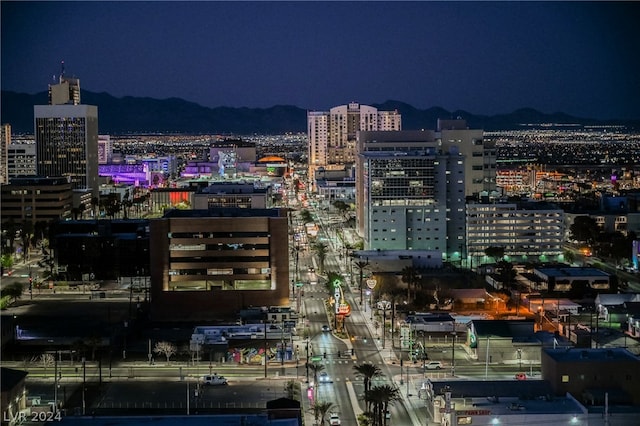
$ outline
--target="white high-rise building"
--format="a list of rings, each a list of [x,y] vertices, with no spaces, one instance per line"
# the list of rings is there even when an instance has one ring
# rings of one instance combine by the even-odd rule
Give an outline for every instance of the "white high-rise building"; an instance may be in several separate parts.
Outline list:
[[[327,170],[336,169],[342,169],[347,165],[355,163],[355,155],[356,135],[357,131],[375,131],[379,130],[394,131],[402,130],[401,115],[396,111],[379,111],[373,107],[353,102],[346,105],[342,105],[331,108],[330,111],[308,111],[308,130],[309,148],[308,152],[309,168],[309,181],[314,182],[315,171],[321,167]]]
[[[363,237],[366,250],[413,250],[439,253],[443,260],[459,257],[465,234],[464,222],[465,218],[465,157],[455,149],[443,150],[434,131],[362,131],[358,133],[356,172],[356,216],[358,231]]]

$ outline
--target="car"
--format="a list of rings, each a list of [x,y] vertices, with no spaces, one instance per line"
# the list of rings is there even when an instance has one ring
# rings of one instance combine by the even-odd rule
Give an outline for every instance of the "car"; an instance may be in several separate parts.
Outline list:
[[[425,364],[425,369],[430,370],[438,370],[443,368],[443,366],[442,362],[438,361],[431,361]]]
[[[341,425],[341,422],[339,417],[338,414],[334,413],[331,413],[330,416],[330,420],[329,418],[330,424],[332,426],[337,426]]]
[[[321,383],[333,383],[333,382],[328,374],[329,373],[323,372],[319,374],[318,381]]]
[[[324,332],[328,332],[332,330],[331,329],[328,325],[323,325],[322,327],[322,331]]]
[[[202,384],[207,385],[228,385],[227,379],[223,376],[217,375],[218,374],[214,374],[212,375],[206,375],[201,377],[201,380]]]
[[[518,380],[526,380],[527,378],[526,373],[522,373],[522,372],[520,373],[516,373],[515,375],[515,379]]]
[[[315,272],[315,268],[310,266],[308,268],[308,272],[313,273]]]

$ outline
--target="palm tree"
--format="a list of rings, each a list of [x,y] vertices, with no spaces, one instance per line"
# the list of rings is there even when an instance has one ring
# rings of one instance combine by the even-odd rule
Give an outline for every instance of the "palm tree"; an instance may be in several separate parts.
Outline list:
[[[313,373],[314,383],[318,384],[318,373],[324,370],[324,365],[315,363],[311,363],[313,364],[309,364],[309,368]]]
[[[97,217],[97,211],[95,211],[99,208],[100,202],[98,201],[100,201],[98,197],[92,197],[91,200],[91,205],[92,213],[93,217]]]
[[[383,376],[381,369],[377,366],[369,362],[366,362],[361,364],[353,366],[354,370],[356,371],[356,375],[364,377],[364,387],[365,392],[371,389],[371,382],[373,378],[379,377]]]
[[[411,266],[408,266],[402,269],[402,281],[407,284],[407,301],[409,304],[411,300],[411,288],[414,287],[414,295],[413,299],[415,299],[416,292],[417,282],[420,276],[417,269]]]
[[[389,385],[380,385],[372,388],[367,392],[365,394],[365,399],[368,403],[373,405],[373,422],[374,426],[379,426],[386,425],[386,418],[385,414],[389,407],[401,399],[399,391],[397,387]]]
[[[311,408],[314,414],[315,422],[317,424],[324,424],[324,418],[329,411],[333,408],[333,403],[329,402],[316,401]]]
[[[357,376],[362,376],[364,379],[364,389],[365,395],[371,388],[371,382],[374,377],[379,377],[383,375],[381,369],[377,366],[369,362],[365,362],[365,363],[353,366]]]
[[[328,245],[322,242],[315,242],[317,243],[313,244],[312,249],[318,257],[320,272],[322,275],[324,268],[324,264],[328,250]]]

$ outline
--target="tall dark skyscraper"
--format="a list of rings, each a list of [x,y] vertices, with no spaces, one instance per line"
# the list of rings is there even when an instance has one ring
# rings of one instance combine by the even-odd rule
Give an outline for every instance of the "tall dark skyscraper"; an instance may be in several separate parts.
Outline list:
[[[90,189],[94,197],[98,197],[98,112],[96,106],[80,104],[80,91],[79,80],[75,78],[70,79],[60,76],[60,83],[49,86],[49,99],[50,105],[34,105],[34,132],[36,144],[36,175],[49,177],[64,176],[70,180],[74,189]]]

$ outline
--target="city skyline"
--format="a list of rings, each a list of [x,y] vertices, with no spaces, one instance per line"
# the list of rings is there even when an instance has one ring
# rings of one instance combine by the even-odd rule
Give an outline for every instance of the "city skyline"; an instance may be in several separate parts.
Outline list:
[[[437,106],[450,110],[462,109],[476,114],[501,114],[527,106],[547,113],[560,112],[588,118],[640,118],[634,99],[640,96],[640,83],[633,77],[640,60],[635,53],[640,42],[633,31],[633,18],[640,7],[637,3],[571,2],[104,2],[1,2],[2,21],[2,89],[28,93],[42,92],[61,72],[60,61],[65,61],[65,75],[81,78],[85,89],[121,96],[164,98],[177,97],[209,107],[223,106],[261,108],[277,105],[293,105],[311,110],[324,110],[353,101],[369,104],[398,99],[422,109]]]

